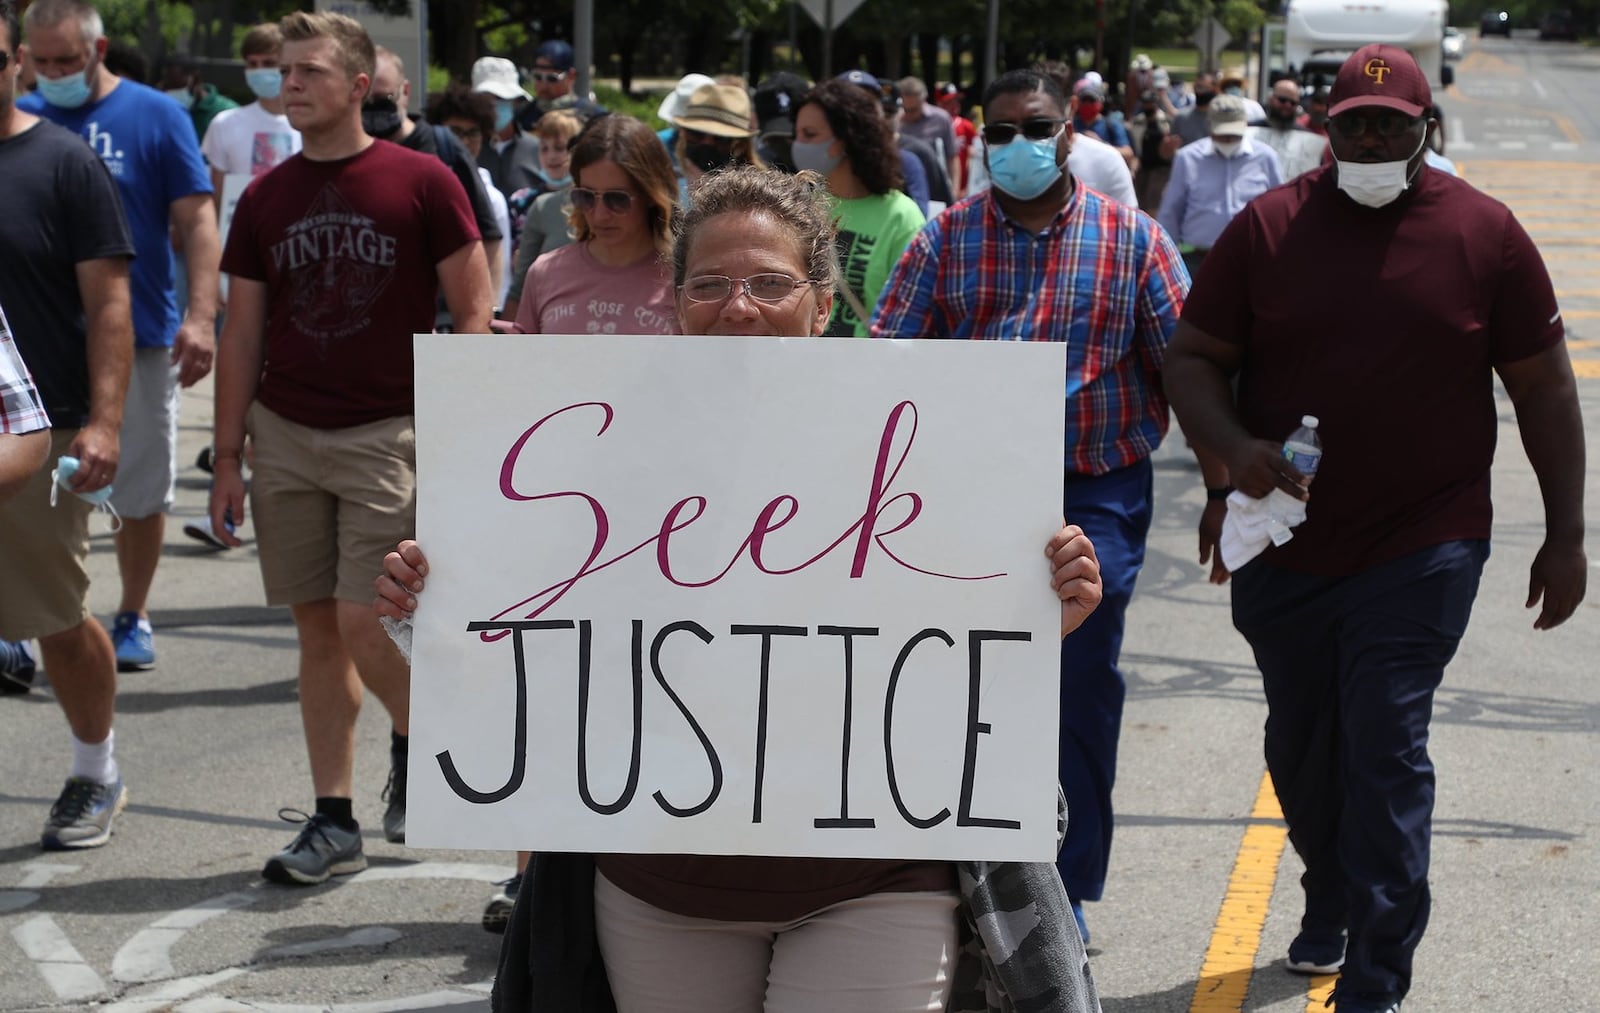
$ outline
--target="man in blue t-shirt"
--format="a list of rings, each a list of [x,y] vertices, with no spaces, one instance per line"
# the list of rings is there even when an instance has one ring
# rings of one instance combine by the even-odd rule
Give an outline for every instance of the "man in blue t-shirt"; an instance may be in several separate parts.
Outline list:
[[[122,458],[114,480],[113,504],[124,521],[115,539],[123,593],[113,632],[119,671],[153,668],[155,655],[146,605],[163,544],[165,515],[172,507],[175,487],[178,386],[189,387],[210,372],[213,357],[220,249],[210,178],[188,115],[168,95],[119,77],[103,66],[107,44],[100,15],[86,0],[34,0],[24,17],[26,47],[37,73],[38,93],[18,100],[18,107],[82,135],[115,178],[137,253],[131,269],[132,307],[136,347],[121,436]],[[177,304],[169,221],[185,254],[181,261],[188,282],[186,316]]]

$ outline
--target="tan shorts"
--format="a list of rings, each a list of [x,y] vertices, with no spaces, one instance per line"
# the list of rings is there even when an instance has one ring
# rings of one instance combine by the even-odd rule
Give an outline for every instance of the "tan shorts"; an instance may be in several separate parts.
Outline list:
[[[18,493],[0,505],[0,575],[0,636],[13,641],[44,637],[75,628],[91,616],[86,602],[90,581],[86,565],[89,553],[89,518],[93,508],[79,497],[62,490],[56,507],[50,505],[51,472],[79,431],[58,429],[52,432],[49,458]]]
[[[414,537],[416,494],[414,418],[403,416],[343,429],[316,429],[291,422],[257,402],[250,407],[246,424],[254,446],[250,500],[267,603],[291,606],[330,598],[366,604],[374,598],[373,582],[382,570],[383,557],[401,540]]]

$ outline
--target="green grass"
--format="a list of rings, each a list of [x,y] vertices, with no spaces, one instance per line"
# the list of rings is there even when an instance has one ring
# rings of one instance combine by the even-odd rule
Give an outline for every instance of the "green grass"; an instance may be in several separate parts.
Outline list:
[[[658,118],[656,114],[660,104],[660,96],[650,97],[630,97],[614,86],[596,83],[593,87],[596,100],[613,112],[622,113],[638,118],[654,129],[661,129],[669,125]]]

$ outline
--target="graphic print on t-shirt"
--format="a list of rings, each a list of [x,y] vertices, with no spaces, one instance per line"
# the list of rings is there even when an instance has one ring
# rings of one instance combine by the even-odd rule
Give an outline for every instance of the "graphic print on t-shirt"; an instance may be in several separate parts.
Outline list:
[[[292,316],[300,330],[315,341],[319,355],[326,356],[331,345],[371,325],[371,309],[395,274],[397,238],[377,231],[373,219],[356,213],[332,183],[326,185],[302,217],[286,230],[286,238],[270,247],[274,268],[286,278]]]
[[[250,175],[256,177],[263,175],[295,153],[294,138],[288,133],[258,131],[253,136],[251,150]]]
[[[878,236],[840,229],[837,235],[837,244],[842,276],[842,284],[860,300],[864,308],[872,308],[866,297],[868,267],[879,240]],[[835,299],[836,312],[825,333],[829,336],[852,336],[859,321],[856,313],[847,299]]]

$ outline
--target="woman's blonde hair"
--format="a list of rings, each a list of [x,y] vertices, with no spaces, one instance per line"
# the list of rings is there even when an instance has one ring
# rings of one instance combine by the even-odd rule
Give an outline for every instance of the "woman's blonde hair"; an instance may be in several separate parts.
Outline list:
[[[690,247],[700,227],[719,215],[738,213],[766,215],[784,227],[793,237],[809,277],[821,292],[831,293],[837,286],[839,273],[833,205],[820,176],[807,170],[793,175],[775,169],[750,166],[730,166],[706,175],[696,187],[692,207],[678,218],[672,253],[675,286],[684,284]]]

